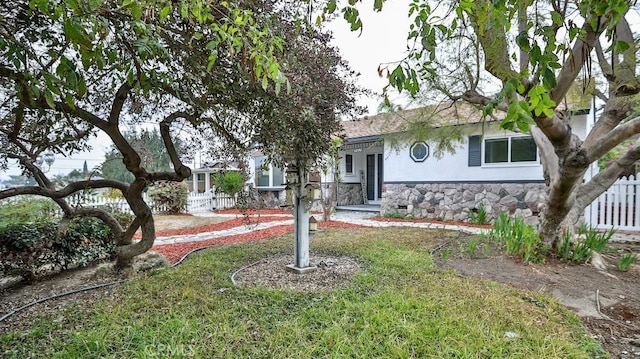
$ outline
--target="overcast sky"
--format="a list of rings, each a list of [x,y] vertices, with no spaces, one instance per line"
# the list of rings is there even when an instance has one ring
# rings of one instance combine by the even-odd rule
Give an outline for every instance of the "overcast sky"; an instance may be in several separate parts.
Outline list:
[[[362,33],[350,31],[349,26],[343,19],[337,19],[326,25],[334,34],[334,43],[340,50],[341,54],[349,63],[352,69],[360,73],[359,81],[360,85],[381,94],[383,88],[387,83],[387,79],[378,77],[377,69],[380,64],[401,60],[406,49],[406,39],[408,32],[408,1],[387,1],[381,14],[373,11],[371,2],[366,2],[360,9],[364,25]],[[54,163],[48,173],[51,175],[66,174],[75,169],[82,170],[85,159],[90,170],[103,162],[105,152],[110,146],[110,141],[107,136],[102,134],[91,142],[94,149],[90,152],[80,153],[68,158],[57,155]],[[359,104],[368,107],[368,114],[375,114],[381,99],[377,98],[361,98]],[[7,172],[0,172],[0,180],[7,179],[9,175],[19,175],[18,165],[12,164]]]

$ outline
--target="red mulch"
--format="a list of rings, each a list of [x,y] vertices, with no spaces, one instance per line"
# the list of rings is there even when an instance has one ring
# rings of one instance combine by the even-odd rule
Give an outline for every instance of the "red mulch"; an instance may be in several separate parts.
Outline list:
[[[434,219],[419,218],[409,219],[402,218],[382,217],[373,217],[368,219],[383,222],[402,222],[425,223],[430,223],[450,225],[456,225],[470,227],[492,229],[494,225],[488,224],[477,224],[466,222],[442,221]]]
[[[220,214],[237,214],[242,215],[246,214],[250,215],[263,214],[287,214],[291,215],[292,211],[289,209],[258,209],[260,210],[252,209],[241,210],[239,209],[223,209],[214,211],[215,213]]]
[[[260,223],[285,220],[291,220],[293,217],[281,216],[270,216],[266,217],[247,217],[231,219],[227,221],[198,227],[156,231],[156,237],[161,237],[179,235],[183,235],[200,233],[224,230],[245,225],[254,225]],[[141,233],[137,232],[134,237],[136,239],[141,239]]]
[[[246,215],[269,214],[283,214],[292,215],[292,209],[282,209],[266,208],[264,209],[248,209],[244,210],[236,209],[228,209],[216,210],[215,213],[220,214],[231,214]],[[322,214],[322,212],[311,211],[312,214]]]
[[[248,233],[233,235],[212,239],[202,241],[170,244],[166,245],[154,246],[152,250],[165,256],[171,263],[175,263],[187,253],[195,249],[215,245],[242,243],[267,239],[277,237],[293,231],[293,225],[280,225],[264,229],[256,230]],[[366,228],[366,226],[333,221],[323,222],[318,223],[320,228]],[[193,229],[185,229],[184,231],[192,234],[199,233]],[[242,225],[246,224],[245,221]]]

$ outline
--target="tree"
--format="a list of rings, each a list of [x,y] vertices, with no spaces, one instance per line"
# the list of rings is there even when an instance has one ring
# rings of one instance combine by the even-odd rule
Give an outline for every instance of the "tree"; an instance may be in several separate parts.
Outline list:
[[[195,135],[215,136],[236,148],[247,149],[250,144],[278,142],[285,134],[273,125],[284,112],[276,106],[283,89],[305,93],[300,87],[292,86],[288,78],[306,71],[288,66],[289,51],[304,51],[296,47],[285,47],[284,30],[298,31],[294,10],[297,2],[282,4],[276,1],[242,0],[222,2],[203,2],[196,0],[104,0],[100,1],[12,0],[0,4],[0,99],[0,167],[6,167],[8,158],[17,160],[25,172],[34,176],[37,185],[0,191],[0,199],[19,195],[36,194],[52,198],[64,211],[61,231],[75,216],[96,216],[108,225],[115,235],[117,267],[129,266],[133,257],[148,250],[155,240],[155,229],[151,211],[141,195],[148,185],[158,181],[181,181],[190,175],[190,169],[181,162],[174,136],[179,130],[188,129]],[[132,182],[91,178],[71,183],[59,190],[34,163],[38,155],[49,149],[66,156],[89,148],[89,141],[99,130],[110,137],[127,171],[133,175]],[[120,190],[136,216],[134,222],[124,229],[109,213],[99,209],[70,207],[65,200],[67,196],[88,188],[112,188]],[[152,169],[132,140],[125,136],[123,130],[143,123],[157,126],[173,169]],[[131,238],[139,227],[142,231],[142,240],[134,243]],[[295,65],[303,67],[314,64],[300,61]],[[326,105],[328,111],[336,106]]]
[[[390,68],[379,70],[389,77],[389,85],[414,95],[421,91],[429,91],[431,97],[453,102],[464,101],[477,106],[487,116],[497,111],[505,113],[501,126],[506,129],[531,132],[541,155],[548,194],[538,232],[545,243],[553,247],[563,232],[572,230],[586,207],[622,175],[630,172],[640,155],[640,148],[637,144],[586,183],[582,183],[585,172],[592,164],[619,144],[640,132],[640,120],[637,95],[640,90],[637,59],[638,33],[629,23],[629,17],[638,10],[635,2],[622,0],[606,1],[581,1],[557,0],[540,2],[516,0],[505,1],[475,0],[463,0],[452,2],[413,1],[408,15],[413,19],[408,39],[411,43],[409,55]],[[597,121],[585,139],[578,138],[570,128],[567,95],[575,81],[582,83],[585,95],[595,96],[602,105]],[[336,7],[336,1],[329,1],[325,9],[329,14],[340,10],[355,30],[362,26],[355,6]],[[374,7],[380,11],[384,1],[375,1]]]
[[[26,194],[38,194],[52,198],[64,210],[63,231],[72,217],[95,216],[107,223],[115,235],[117,267],[129,266],[132,258],[150,248],[156,238],[150,208],[142,199],[142,192],[150,182],[162,180],[180,181],[190,175],[190,169],[181,162],[170,134],[171,128],[177,124],[212,129],[220,134],[233,137],[232,119],[219,120],[216,107],[252,114],[258,119],[262,112],[254,110],[260,97],[271,84],[285,82],[275,55],[282,47],[282,40],[268,32],[271,12],[251,11],[252,2],[238,1],[208,4],[197,1],[83,1],[69,2],[49,0],[38,1],[14,0],[0,4],[0,75],[2,104],[0,110],[0,166],[6,167],[8,159],[17,159],[25,172],[33,175],[38,185],[0,191],[0,198]],[[89,148],[88,139],[100,130],[109,136],[120,153],[127,170],[136,177],[130,184],[111,180],[87,180],[74,182],[59,190],[34,163],[37,156],[48,149],[66,155]],[[126,122],[147,121],[157,124],[174,171],[150,171],[144,166],[141,156],[120,130]],[[70,207],[63,198],[83,189],[104,187],[116,188],[122,191],[137,219],[125,229],[108,213],[99,209]],[[131,237],[140,226],[143,240],[134,243]],[[251,80],[258,78],[260,86],[254,86]]]
[[[143,129],[139,134],[136,130],[122,134],[141,157],[142,165],[150,171],[156,172],[173,170],[171,160],[164,146],[162,137],[156,128],[149,130]],[[132,174],[128,172],[123,162],[123,157],[117,149],[112,145],[111,149],[105,153],[105,160],[100,166],[101,173],[104,178],[111,179],[123,182],[129,183],[133,182],[134,178]],[[178,154],[181,155],[184,147],[182,140],[178,138],[172,138]]]

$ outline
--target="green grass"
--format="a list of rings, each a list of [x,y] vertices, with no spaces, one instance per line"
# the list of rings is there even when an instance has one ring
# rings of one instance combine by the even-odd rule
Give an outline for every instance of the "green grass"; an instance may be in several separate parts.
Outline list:
[[[314,235],[311,252],[348,255],[357,258],[363,268],[348,285],[326,292],[303,293],[271,289],[234,287],[228,276],[239,267],[270,255],[291,251],[291,236],[250,244],[222,246],[200,252],[177,268],[164,270],[146,278],[140,278],[120,287],[117,301],[104,300],[93,306],[79,305],[68,310],[63,321],[54,321],[44,318],[26,333],[10,333],[0,336],[0,358],[40,357],[45,358],[403,358],[588,358],[604,356],[598,344],[589,337],[575,316],[549,297],[482,280],[461,278],[453,273],[436,269],[428,252],[442,239],[451,236],[451,232],[404,228],[391,229],[327,230]],[[514,332],[518,337],[506,339],[505,332]]]

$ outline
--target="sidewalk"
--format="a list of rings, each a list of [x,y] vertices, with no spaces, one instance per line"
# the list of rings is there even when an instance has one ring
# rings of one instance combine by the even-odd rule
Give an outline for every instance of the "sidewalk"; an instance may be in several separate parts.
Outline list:
[[[488,233],[487,229],[457,225],[452,224],[432,223],[419,223],[402,221],[392,222],[387,222],[372,220],[377,214],[365,212],[349,211],[339,211],[331,215],[331,220],[370,227],[398,227],[402,226],[406,227],[440,229],[459,231],[469,234],[477,234]],[[180,235],[161,237],[156,238],[154,245],[163,245],[170,244],[202,241],[234,235],[243,234],[276,226],[285,225],[293,225],[293,218],[289,220],[279,220],[268,222],[262,222],[258,224],[250,224],[219,231],[205,232],[189,235]],[[611,242],[622,243],[640,243],[640,233],[634,232],[616,232],[611,239]],[[205,213],[197,215],[205,217],[214,216],[237,218],[238,214],[226,214]],[[277,215],[261,214],[262,219]]]
[[[331,220],[370,227],[388,227],[401,226],[421,228],[444,229],[458,231],[470,234],[478,234],[486,232],[487,229],[437,223],[388,222],[384,222],[368,219],[376,216],[376,214],[363,212],[341,211],[331,215]],[[157,237],[154,245],[159,246],[169,244],[193,242],[203,241],[233,235],[248,233],[254,231],[282,225],[293,225],[293,218],[289,220],[279,220],[268,222],[262,222],[258,224],[250,224],[219,231],[205,232],[189,235],[177,235],[173,236]],[[237,214],[224,214],[205,213],[197,215],[202,217],[216,216],[238,218]],[[264,214],[260,216],[265,219],[272,215]]]

